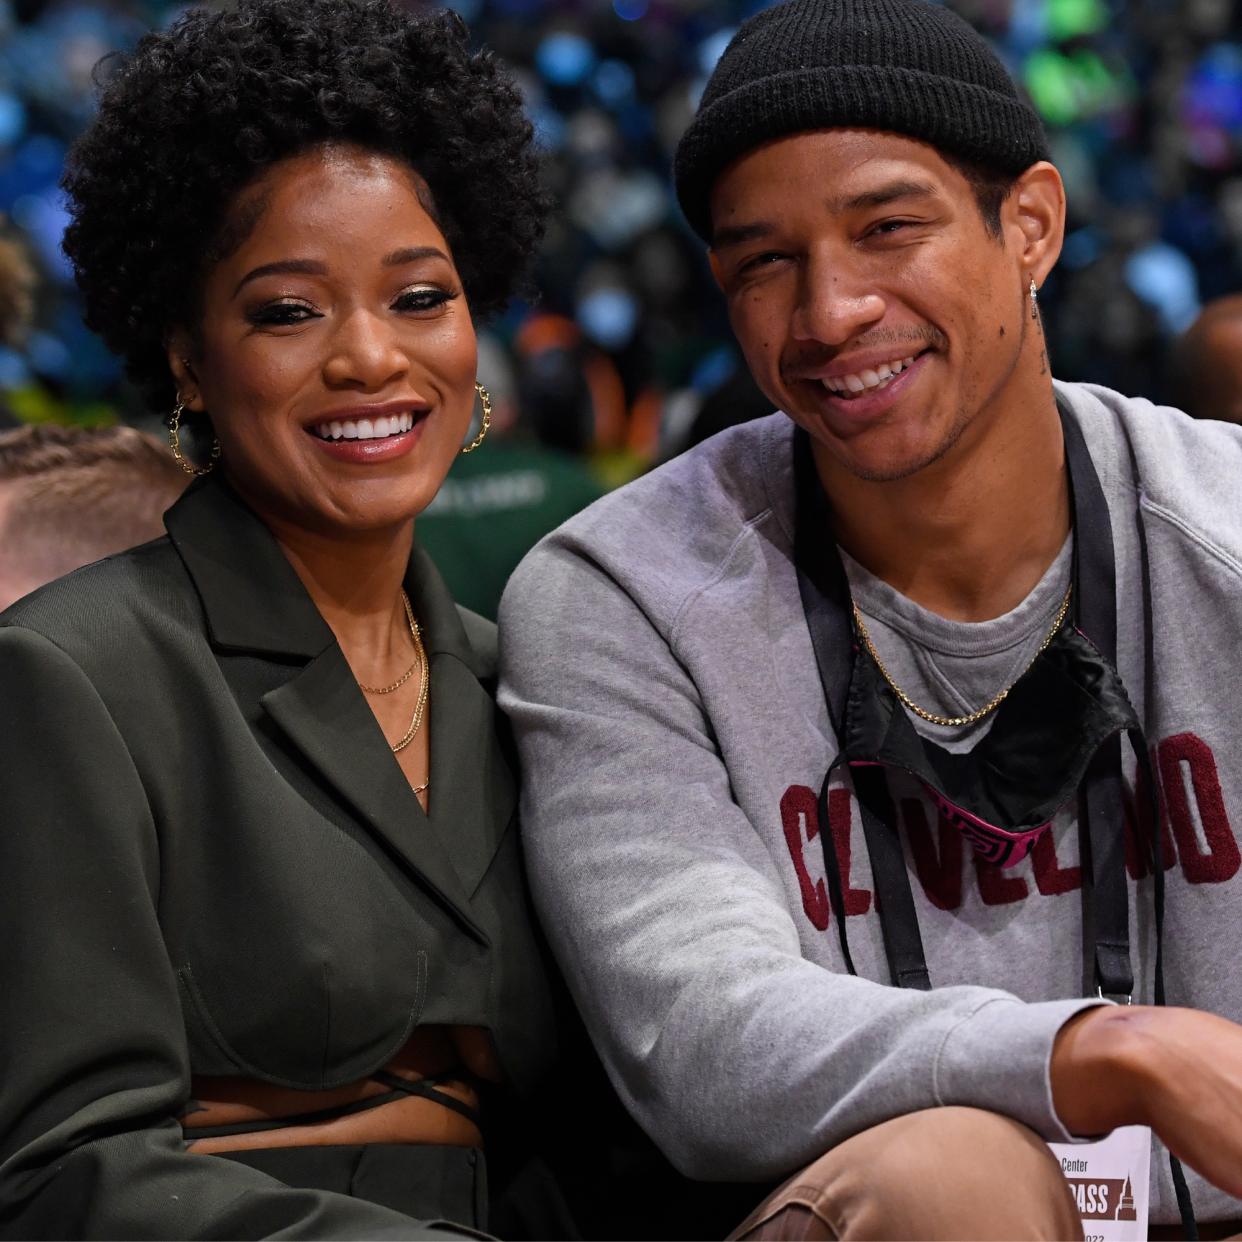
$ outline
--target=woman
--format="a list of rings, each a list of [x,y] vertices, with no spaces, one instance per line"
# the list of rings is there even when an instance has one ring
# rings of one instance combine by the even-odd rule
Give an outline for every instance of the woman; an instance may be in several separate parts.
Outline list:
[[[168,33],[148,36],[105,86],[97,119],[71,153],[66,180],[74,215],[66,238],[91,324],[127,361],[130,376],[171,420],[173,450],[200,477],[166,516],[168,536],[75,573],[20,601],[0,621],[0,863],[4,954],[0,954],[0,1229],[12,1237],[426,1237],[487,1228],[483,1133],[548,1069],[553,1043],[548,995],[520,884],[513,778],[495,725],[493,627],[456,607],[413,537],[415,517],[434,496],[471,428],[477,355],[472,318],[504,304],[538,236],[542,198],[519,93],[452,15],[415,19],[383,0],[246,0],[228,12],[192,11]],[[194,467],[180,445],[180,430],[197,420],[211,446]]]

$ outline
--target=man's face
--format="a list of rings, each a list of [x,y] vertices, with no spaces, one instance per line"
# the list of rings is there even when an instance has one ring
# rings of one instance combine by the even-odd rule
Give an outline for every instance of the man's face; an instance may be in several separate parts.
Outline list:
[[[1025,236],[1017,212],[1006,203],[999,240],[986,228],[969,182],[930,146],[914,139],[871,130],[832,129],[797,134],[755,148],[726,169],[712,190],[713,268],[729,303],[731,321],[755,378],[768,397],[824,446],[852,475],[882,481],[909,476],[944,455],[995,401],[1015,371],[1026,333],[1034,328],[1022,259]]]

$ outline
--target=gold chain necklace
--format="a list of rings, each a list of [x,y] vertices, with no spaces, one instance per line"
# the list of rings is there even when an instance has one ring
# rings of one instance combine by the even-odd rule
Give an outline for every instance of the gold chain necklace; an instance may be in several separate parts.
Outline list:
[[[399,681],[386,688],[374,688],[358,683],[363,692],[378,694],[387,694],[398,688],[408,680],[416,667],[422,670],[419,698],[411,724],[402,739],[397,744],[390,744],[390,748],[394,754],[398,753],[410,743],[417,733],[423,720],[429,692],[428,662],[421,638],[419,626],[415,618],[408,595],[403,588],[401,594],[411,635],[417,654],[416,662]],[[415,794],[426,790],[430,780],[429,776],[424,784],[414,789]]]
[[[975,723],[998,707],[1004,700],[1014,685],[1030,668],[1038,657],[1047,647],[1061,627],[1067,613],[1073,585],[1067,592],[1053,625],[1040,647],[1021,674],[983,707],[966,716],[951,718],[940,716],[925,710],[914,703],[896,683],[880,658],[871,640],[861,613],[854,602],[853,609],[855,620],[867,651],[902,704],[921,718],[936,725],[958,727]]]
[[[405,684],[419,665],[417,658],[401,678],[387,687],[381,688],[372,687],[359,682],[360,689],[369,694],[385,695],[393,692]]]

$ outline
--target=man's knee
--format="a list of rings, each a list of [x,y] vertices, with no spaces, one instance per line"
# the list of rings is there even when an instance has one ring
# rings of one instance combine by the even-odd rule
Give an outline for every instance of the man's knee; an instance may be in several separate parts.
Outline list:
[[[746,1239],[1081,1239],[1081,1221],[1057,1160],[1035,1133],[1011,1119],[977,1109],[952,1107],[921,1111],[886,1122],[849,1139],[791,1178],[761,1206],[733,1236]]]

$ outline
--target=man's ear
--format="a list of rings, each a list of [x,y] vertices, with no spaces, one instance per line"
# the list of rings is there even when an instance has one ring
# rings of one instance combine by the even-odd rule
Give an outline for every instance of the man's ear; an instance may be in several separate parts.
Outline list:
[[[191,336],[184,328],[176,328],[166,342],[167,359],[177,388],[179,400],[183,401],[186,409],[195,412],[203,412],[205,408],[200,384],[191,361]]]
[[[713,276],[718,286],[723,291],[724,287],[722,278],[722,274],[719,260],[714,250],[709,248],[708,253],[709,262]]]
[[[1021,261],[1023,272],[1034,279],[1040,287],[1059,257],[1064,237],[1066,202],[1063,184],[1057,169],[1048,161],[1040,161],[1025,170],[1020,176],[1002,208],[1004,223],[1019,231],[1022,246]]]

